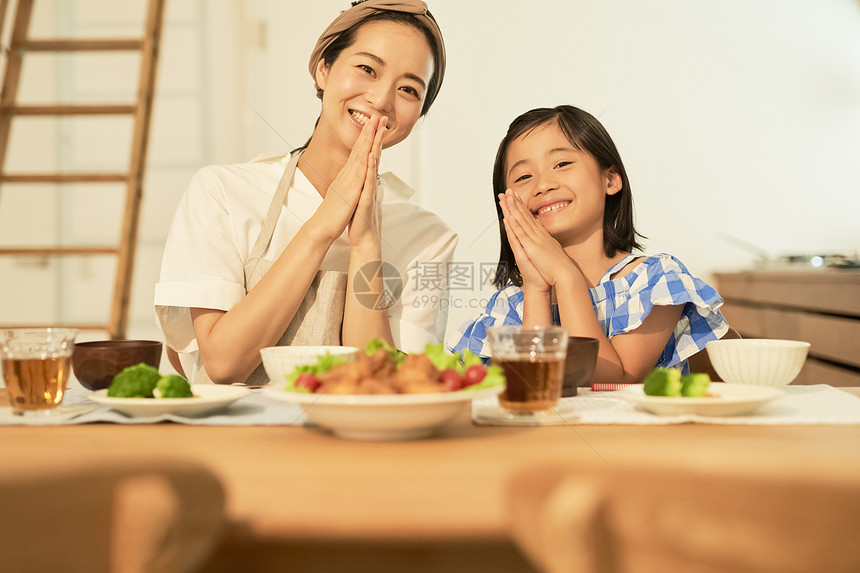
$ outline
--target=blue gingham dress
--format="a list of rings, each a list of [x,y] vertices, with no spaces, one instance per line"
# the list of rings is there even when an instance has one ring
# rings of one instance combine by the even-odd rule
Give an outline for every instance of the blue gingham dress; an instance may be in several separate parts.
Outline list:
[[[655,367],[680,367],[686,374],[688,370],[686,358],[705,348],[707,342],[722,337],[728,330],[728,324],[719,310],[724,301],[714,289],[702,280],[691,275],[683,263],[671,255],[663,253],[646,257],[625,276],[614,279],[609,278],[640,255],[629,255],[608,270],[589,293],[601,328],[608,338],[632,331],[639,327],[655,305],[684,305],[681,316]],[[521,289],[511,284],[493,294],[481,315],[458,328],[459,339],[450,350],[459,351],[467,349],[485,358],[491,356],[487,338],[487,329],[494,326],[521,325],[524,295]],[[551,310],[554,323],[558,325],[560,321],[557,305],[553,304]]]

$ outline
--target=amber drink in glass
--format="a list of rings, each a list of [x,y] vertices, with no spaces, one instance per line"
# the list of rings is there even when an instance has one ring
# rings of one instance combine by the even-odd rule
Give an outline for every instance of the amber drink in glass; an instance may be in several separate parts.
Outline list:
[[[15,415],[50,415],[61,403],[70,372],[75,337],[78,333],[75,329],[46,328],[42,329],[8,329],[0,330],[0,366],[12,411]]]
[[[562,391],[568,335],[565,329],[561,327],[526,328],[511,326],[488,328],[488,334],[492,355],[492,362],[502,368],[506,378],[506,388],[499,396],[499,405],[510,413],[527,415],[555,409]]]

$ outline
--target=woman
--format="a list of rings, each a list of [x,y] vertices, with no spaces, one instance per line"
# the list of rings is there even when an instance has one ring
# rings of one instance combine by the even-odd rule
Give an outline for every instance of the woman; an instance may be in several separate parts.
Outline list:
[[[309,143],[289,155],[236,165],[207,167],[198,173],[185,193],[168,237],[154,303],[172,363],[194,382],[265,384],[259,349],[275,345],[365,345],[370,338],[378,337],[409,351],[422,350],[425,344],[438,341],[444,333],[444,312],[419,302],[417,290],[429,287],[417,274],[428,265],[444,270],[456,246],[457,236],[435,216],[402,199],[410,190],[392,174],[376,175],[381,150],[404,140],[433,103],[444,77],[445,53],[441,32],[423,1],[366,0],[341,13],[321,36],[311,56],[310,69],[323,108]],[[436,281],[435,292],[421,291],[423,301],[428,294],[443,295],[444,282]],[[397,284],[403,274],[402,296]]]

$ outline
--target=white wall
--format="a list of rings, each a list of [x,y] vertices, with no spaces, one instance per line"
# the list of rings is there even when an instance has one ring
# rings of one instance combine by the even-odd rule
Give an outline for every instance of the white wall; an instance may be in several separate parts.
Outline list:
[[[165,14],[136,257],[127,334],[128,338],[161,338],[154,321],[152,301],[168,226],[184,189],[194,172],[207,163],[235,161],[242,156],[242,88],[238,76],[242,51],[241,5],[232,0],[168,0]],[[114,282],[115,256],[89,257],[0,259],[0,323],[74,323],[107,324]],[[118,238],[125,191],[123,184],[33,185],[5,184],[0,192],[0,242],[5,245],[43,245],[58,242],[68,245],[115,245]],[[127,118],[96,117],[55,119],[15,119],[6,167],[10,171],[126,171],[130,154],[131,120]],[[33,54],[25,56],[18,102],[23,103],[131,103],[135,97],[139,66],[137,53],[81,53],[69,55]],[[139,37],[144,29],[146,0],[42,0],[36,2],[30,30],[31,37]],[[84,330],[78,340],[105,338],[105,332]],[[7,13],[5,43],[14,14]]]
[[[498,238],[490,193],[490,173],[496,147],[511,119],[529,108],[569,103],[582,107],[600,118],[619,147],[633,186],[639,231],[648,236],[647,250],[673,252],[697,273],[749,265],[755,257],[720,238],[722,232],[752,243],[770,253],[860,250],[860,171],[860,4],[852,0],[691,2],[686,0],[588,2],[580,0],[561,3],[535,0],[524,11],[519,3],[510,3],[511,10],[488,11],[479,3],[437,1],[433,5],[448,40],[450,64],[446,85],[423,130],[421,187],[425,204],[451,222],[461,235],[461,260],[497,260]],[[471,312],[454,313],[452,323]]]
[[[789,252],[856,251],[860,248],[860,173],[856,168],[860,154],[860,4],[855,0],[729,0],[719,3],[689,0],[529,1],[429,0],[445,35],[449,59],[448,75],[436,104],[408,141],[385,153],[384,164],[419,189],[419,200],[450,223],[460,235],[457,261],[495,263],[498,251],[498,234],[490,192],[490,172],[497,144],[513,117],[533,107],[572,103],[598,116],[616,140],[632,181],[640,231],[648,236],[648,251],[671,251],[699,274],[751,265],[755,256],[720,237],[724,232],[776,255]],[[168,222],[189,177],[206,163],[240,161],[266,151],[282,151],[306,141],[319,109],[306,63],[318,34],[348,1],[284,2],[273,0],[169,0],[144,203],[144,224],[133,298],[131,335],[156,335],[151,322],[151,296]],[[453,292],[460,306],[477,303],[483,295],[479,289]],[[451,310],[451,328],[476,310],[464,308]],[[75,7],[99,5],[98,0],[74,0]],[[136,1],[116,3],[130,10]],[[115,16],[113,25],[123,27],[123,19]],[[91,280],[113,280],[96,273]]]
[[[694,272],[707,276],[714,270],[745,267],[757,257],[723,235],[755,245],[771,256],[796,252],[854,252],[860,249],[860,173],[857,168],[860,151],[860,4],[854,0],[731,0],[719,3],[683,0],[654,0],[496,2],[491,10],[485,1],[431,0],[430,6],[445,35],[450,63],[442,92],[426,120],[387,163],[419,189],[421,202],[449,222],[461,236],[456,260],[476,264],[498,260],[498,229],[491,200],[490,173],[497,145],[513,117],[533,107],[572,103],[598,116],[617,142],[632,182],[639,230],[648,237],[648,251],[668,251],[682,258]],[[303,8],[303,15],[276,2],[251,2],[270,31],[267,118],[284,130],[290,142],[303,140],[317,111],[306,66],[308,55],[318,32],[346,2],[325,0]],[[477,290],[452,292],[460,309],[451,309],[451,328],[474,313],[483,295]],[[285,31],[275,40],[273,29]]]

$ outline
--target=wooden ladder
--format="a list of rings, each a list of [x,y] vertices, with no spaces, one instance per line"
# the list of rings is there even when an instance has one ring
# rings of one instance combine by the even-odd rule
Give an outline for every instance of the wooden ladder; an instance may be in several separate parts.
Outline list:
[[[146,26],[143,38],[106,39],[30,39],[28,35],[34,0],[18,0],[9,43],[8,56],[0,99],[0,183],[93,183],[120,182],[126,184],[126,199],[118,246],[65,246],[0,248],[0,255],[19,256],[117,255],[117,268],[108,325],[85,324],[51,325],[107,331],[111,338],[124,338],[127,326],[132,276],[137,238],[142,189],[165,0],[148,0]],[[134,123],[128,172],[9,173],[4,169],[12,119],[19,116],[100,116],[105,115],[132,115]],[[35,52],[49,52],[60,53],[86,51],[110,52],[117,51],[140,51],[141,59],[136,102],[123,105],[66,104],[62,105],[20,105],[16,100],[24,54]],[[3,28],[8,0],[0,0],[0,32]],[[7,327],[45,326],[41,325],[1,325]]]

